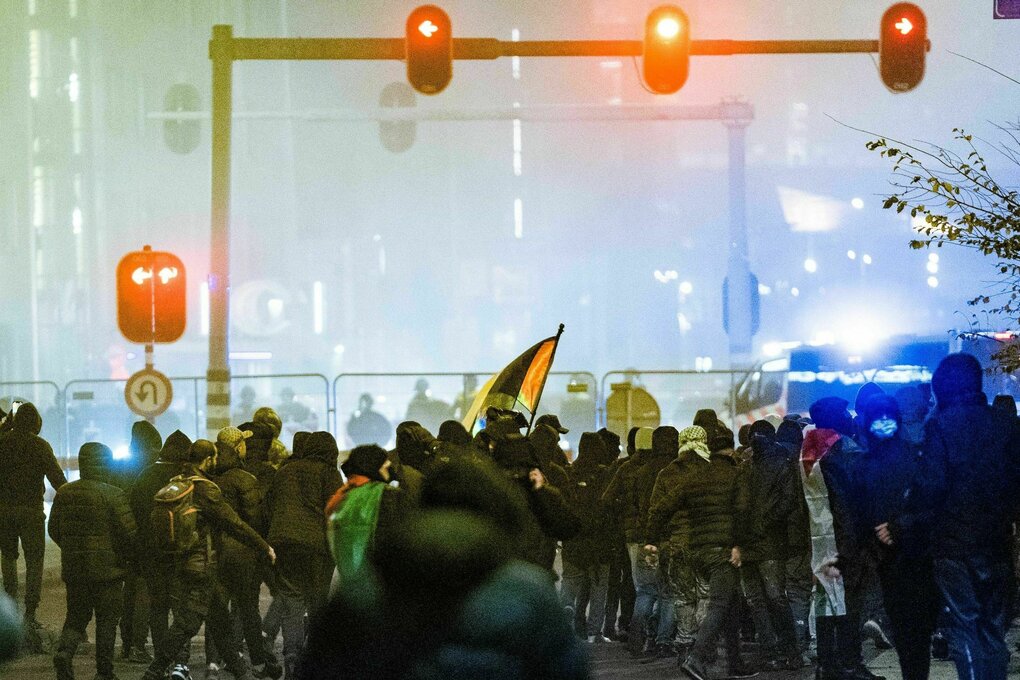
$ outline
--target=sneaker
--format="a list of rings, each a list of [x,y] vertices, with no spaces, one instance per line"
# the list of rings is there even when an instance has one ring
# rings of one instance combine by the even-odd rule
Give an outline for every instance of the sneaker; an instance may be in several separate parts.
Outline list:
[[[707,670],[704,665],[691,654],[684,662],[680,664],[680,670],[692,680],[709,680]]]
[[[863,626],[863,632],[866,637],[870,637],[873,641],[877,649],[882,650],[887,650],[893,647],[892,643],[880,624],[874,620],[867,620]]]
[[[220,668],[218,664],[214,663],[209,663],[206,670],[205,679],[208,680],[218,680],[220,672]]]
[[[123,657],[130,663],[150,665],[153,661],[153,657],[144,649],[135,648],[130,650],[130,652],[127,657]]]
[[[192,680],[192,678],[189,667],[184,664],[176,664],[172,669],[170,675],[170,680]]]
[[[609,643],[613,641],[611,639],[603,635],[591,635],[593,636],[588,636],[587,641],[590,644],[598,644]]]

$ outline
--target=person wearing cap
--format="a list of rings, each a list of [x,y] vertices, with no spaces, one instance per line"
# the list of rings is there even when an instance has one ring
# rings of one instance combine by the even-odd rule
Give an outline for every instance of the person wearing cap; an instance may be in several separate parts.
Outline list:
[[[276,679],[282,674],[282,669],[272,650],[264,641],[262,634],[262,621],[259,609],[259,599],[262,577],[257,554],[254,549],[228,535],[223,535],[219,554],[220,558],[217,574],[228,599],[232,618],[237,619],[249,652],[252,666],[262,667],[262,673]],[[253,435],[253,431],[230,427],[221,429],[216,440],[217,460],[213,478],[221,490],[224,500],[244,522],[264,536],[266,528],[264,492],[256,477],[244,468],[247,455],[246,443]]]
[[[192,639],[206,621],[228,670],[239,680],[252,678],[247,659],[240,654],[239,641],[233,636],[227,608],[228,599],[217,576],[219,557],[217,550],[225,534],[253,549],[258,559],[273,563],[277,559],[274,550],[255,530],[241,519],[225,499],[219,486],[209,478],[217,466],[217,447],[213,442],[199,439],[189,447],[187,456],[181,467],[181,475],[193,484],[193,501],[197,510],[197,540],[193,549],[181,554],[173,554],[173,578],[170,586],[175,604],[173,622],[162,650],[157,647],[155,657],[143,676],[143,680],[164,680],[172,663],[171,680],[191,680],[188,664]]]

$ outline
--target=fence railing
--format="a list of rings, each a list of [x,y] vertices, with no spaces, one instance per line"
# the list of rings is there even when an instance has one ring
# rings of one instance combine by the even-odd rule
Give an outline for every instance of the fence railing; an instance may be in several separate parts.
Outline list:
[[[239,424],[250,420],[257,406],[273,406],[284,422],[283,442],[290,448],[295,431],[330,430],[342,449],[370,441],[391,448],[396,424],[414,419],[436,434],[442,421],[461,418],[476,393],[492,373],[476,372],[442,373],[407,373],[343,373],[331,380],[318,373],[234,376],[232,380],[232,422]],[[713,408],[721,419],[733,428],[755,402],[744,393],[754,378],[744,371],[684,371],[627,369],[607,372],[600,380],[590,371],[550,373],[538,414],[555,413],[571,432],[564,436],[573,451],[582,433],[604,426],[624,437],[632,426],[689,425],[698,409]],[[82,443],[102,440],[119,456],[126,455],[132,424],[140,419],[129,411],[124,400],[125,380],[78,380],[69,381],[63,388],[53,382],[0,382],[0,406],[9,406],[2,402],[18,399],[34,402],[44,418],[43,435],[69,466]],[[205,436],[206,378],[186,376],[171,378],[175,394],[170,408],[154,422],[164,439],[178,428],[192,439]]]

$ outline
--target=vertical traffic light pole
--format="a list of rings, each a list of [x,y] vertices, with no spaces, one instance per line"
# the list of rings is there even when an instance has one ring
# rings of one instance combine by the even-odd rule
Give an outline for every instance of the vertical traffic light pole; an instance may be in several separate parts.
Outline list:
[[[209,362],[207,372],[206,429],[208,438],[214,441],[217,432],[230,424],[229,307],[231,155],[233,39],[232,27],[228,25],[215,25],[209,48],[212,65],[212,133],[210,266],[208,282],[209,290]]]

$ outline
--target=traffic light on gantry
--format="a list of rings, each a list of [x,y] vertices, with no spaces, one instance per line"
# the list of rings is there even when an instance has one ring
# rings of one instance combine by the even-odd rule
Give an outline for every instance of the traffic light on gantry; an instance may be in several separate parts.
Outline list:
[[[148,249],[127,254],[118,264],[116,277],[118,326],[127,341],[139,343],[169,343],[181,338],[186,326],[186,280],[184,264],[177,256],[167,252],[154,251]]]
[[[432,5],[425,5],[414,9],[408,17],[406,24],[406,60],[408,81],[416,90],[424,94],[437,94],[447,87],[453,76],[453,40],[449,16],[439,7]]]
[[[691,46],[690,24],[687,16],[680,8],[670,5],[664,5],[653,10],[647,17],[643,47],[643,78],[648,88],[659,94],[673,94],[681,89],[688,77]]]
[[[927,48],[927,22],[924,12],[913,3],[899,3],[889,8],[883,16],[880,37],[880,74],[885,85],[894,93],[901,93],[911,91],[922,81],[925,71],[925,64]]]

